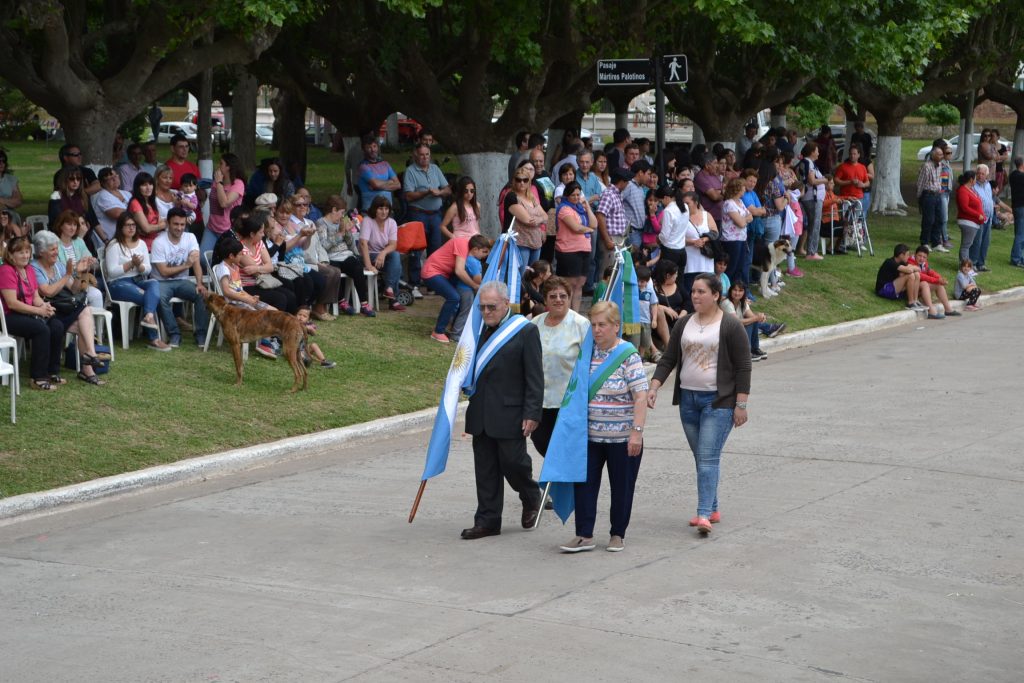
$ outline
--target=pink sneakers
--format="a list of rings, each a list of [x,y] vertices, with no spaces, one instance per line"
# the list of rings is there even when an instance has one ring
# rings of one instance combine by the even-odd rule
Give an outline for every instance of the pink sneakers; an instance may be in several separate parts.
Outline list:
[[[713,511],[707,520],[712,524],[719,523],[721,519],[720,511]],[[700,517],[693,517],[689,522],[689,526],[694,527],[699,526]]]
[[[441,343],[446,344],[450,343],[450,339],[443,333],[431,332],[431,338],[436,341]]]
[[[798,268],[791,269],[787,269],[786,274],[792,277],[799,278],[803,277],[804,273]]]

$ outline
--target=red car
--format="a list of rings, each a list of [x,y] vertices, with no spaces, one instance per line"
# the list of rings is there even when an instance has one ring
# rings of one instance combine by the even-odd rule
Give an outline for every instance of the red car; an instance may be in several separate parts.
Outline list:
[[[399,143],[412,143],[418,138],[423,126],[415,120],[399,114],[398,125]],[[387,119],[381,123],[379,130],[379,137],[382,142],[387,138]]]

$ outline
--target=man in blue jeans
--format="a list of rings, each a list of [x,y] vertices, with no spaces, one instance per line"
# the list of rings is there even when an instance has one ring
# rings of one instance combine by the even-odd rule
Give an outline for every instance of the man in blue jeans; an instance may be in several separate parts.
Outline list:
[[[443,198],[450,196],[451,188],[440,168],[431,162],[431,153],[429,145],[421,141],[414,147],[413,154],[414,163],[407,168],[404,174],[403,191],[407,206],[406,217],[408,221],[419,221],[423,223],[427,240],[427,252],[428,256],[438,249],[444,242],[440,229],[443,216],[442,207]],[[409,272],[410,284],[416,287],[420,282],[422,252],[417,251],[409,253]],[[417,288],[413,290],[414,297],[419,293]]]
[[[1014,160],[1015,170],[1010,173],[1008,178],[1011,195],[1011,205],[1013,210],[1015,234],[1010,256],[1011,264],[1017,267],[1024,268],[1024,157],[1016,157]]]
[[[199,256],[199,246],[194,234],[186,232],[187,214],[183,209],[176,207],[169,210],[167,216],[167,230],[154,240],[151,250],[151,261],[153,268],[153,278],[160,282],[160,301],[159,312],[169,339],[169,345],[173,348],[179,347],[181,340],[181,327],[175,315],[170,300],[176,298],[191,302],[194,307],[194,332],[196,344],[202,345],[206,337],[208,318],[204,300],[206,292]],[[190,272],[195,278],[195,282],[189,279]]]
[[[929,157],[920,169],[916,187],[921,217],[920,243],[934,247],[942,245],[941,207],[941,161],[944,156],[943,148],[936,144],[932,149]]]

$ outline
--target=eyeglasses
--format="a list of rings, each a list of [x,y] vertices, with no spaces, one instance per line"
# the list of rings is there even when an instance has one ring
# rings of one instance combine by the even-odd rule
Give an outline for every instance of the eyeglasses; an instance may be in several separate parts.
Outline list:
[[[304,208],[309,206],[309,204],[307,203],[303,203],[297,202],[293,204],[295,208]]]
[[[529,178],[523,178],[517,177],[513,180],[515,180],[515,182],[529,182]]]
[[[72,157],[80,157],[82,156],[81,152],[69,152],[65,154],[67,155],[65,156]]]
[[[478,309],[482,312],[492,312],[498,310],[500,304],[479,304]]]
[[[562,300],[567,299],[570,297],[563,292],[555,293],[554,292],[548,294],[546,298],[556,300]]]

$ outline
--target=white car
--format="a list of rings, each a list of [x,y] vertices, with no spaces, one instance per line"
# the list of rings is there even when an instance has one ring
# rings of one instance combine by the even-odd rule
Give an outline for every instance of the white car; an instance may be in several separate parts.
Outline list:
[[[163,144],[169,143],[172,137],[177,134],[183,134],[194,147],[198,139],[198,128],[196,124],[185,121],[174,121],[172,122],[162,122],[159,127],[158,143]]]
[[[949,138],[948,142],[952,150],[954,158],[959,158],[958,147],[959,141],[959,135]],[[920,148],[917,154],[917,158],[920,162],[926,160],[932,149],[932,145],[928,145]],[[977,147],[980,142],[981,133],[976,131],[973,135],[972,155],[976,158],[977,154]],[[1005,145],[1008,151],[1012,152],[1012,142],[1005,139],[999,138],[1000,145]]]
[[[256,141],[261,144],[270,145],[273,141],[273,129],[271,126],[263,125],[256,125]]]

